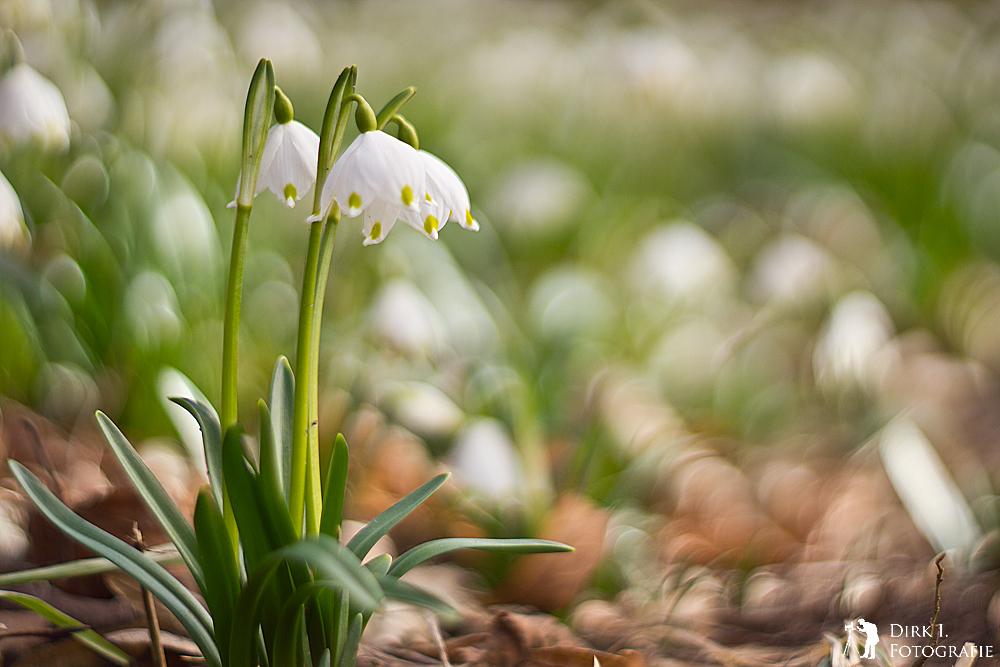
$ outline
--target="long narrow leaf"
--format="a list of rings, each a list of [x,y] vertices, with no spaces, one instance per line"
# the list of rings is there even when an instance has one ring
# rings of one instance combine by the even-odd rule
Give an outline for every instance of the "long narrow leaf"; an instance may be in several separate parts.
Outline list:
[[[355,667],[357,659],[357,655],[364,624],[362,614],[356,614],[351,621],[349,630],[344,645],[338,665],[338,667]]]
[[[320,532],[335,538],[339,537],[345,497],[349,459],[349,451],[347,443],[342,434],[338,434],[334,443],[329,462],[323,489],[323,504],[320,525]]]
[[[105,558],[98,557],[67,562],[55,565],[7,573],[0,575],[0,586],[8,586],[32,582],[103,574],[121,570],[118,566]],[[174,546],[169,544],[152,547],[144,553],[151,560],[162,565],[176,565],[184,562]]]
[[[263,401],[258,402],[260,425],[260,471],[255,480],[260,503],[265,514],[265,524],[274,548],[290,544],[297,537],[287,505],[287,500],[282,492],[280,475],[277,462],[278,454],[272,428],[271,414]]]
[[[223,663],[228,661],[230,635],[235,607],[240,591],[240,584],[238,563],[221,514],[209,489],[203,488],[198,497],[195,512],[195,527],[198,540],[199,554],[205,575],[206,584],[202,592],[213,618],[216,640]]]
[[[207,663],[212,667],[221,667],[221,661],[214,641],[212,619],[193,595],[162,567],[122,541],[90,523],[70,510],[43,485],[31,472],[15,461],[9,461],[11,470],[25,491],[46,517],[62,531],[88,548],[103,556],[128,573],[160,600],[179,620],[202,651]]]
[[[113,451],[146,504],[177,548],[200,589],[204,591],[205,583],[202,568],[197,556],[197,542],[193,528],[181,513],[155,476],[115,424],[104,413],[97,411],[97,419],[102,430]]]
[[[222,465],[222,436],[220,422],[218,415],[210,405],[183,397],[171,397],[170,400],[187,410],[198,422],[203,435],[207,472],[217,506],[224,508],[224,489]]]
[[[573,551],[573,547],[562,543],[545,540],[531,539],[450,538],[445,538],[424,543],[410,549],[395,560],[389,568],[388,574],[398,578],[420,563],[448,552],[460,549],[472,549],[491,552],[530,554]]]
[[[239,426],[234,426],[227,430],[222,449],[223,476],[227,491],[230,496],[248,573],[255,570],[272,549],[264,523],[262,509],[259,505],[253,475],[244,457]]]
[[[384,511],[374,518],[353,537],[348,544],[348,548],[360,558],[364,557],[376,543],[385,534],[424,501],[448,479],[450,473],[442,473],[424,484]]]
[[[26,608],[39,614],[59,627],[72,627],[79,626],[84,624],[62,612],[41,599],[24,593],[9,591],[0,591],[0,598],[8,599]],[[131,664],[131,658],[120,649],[109,642],[91,628],[72,633],[73,638],[77,640],[105,659],[116,664],[126,667]]]
[[[291,458],[291,444],[293,437],[293,418],[295,377],[287,359],[281,355],[275,366],[272,378],[269,404],[272,420],[272,430],[277,456],[276,460],[278,476],[281,481],[281,489],[287,504],[290,480]]]
[[[459,615],[457,611],[449,605],[431,594],[403,582],[395,577],[388,576],[379,578],[379,582],[386,596],[395,599],[421,606],[441,615],[454,619]]]
[[[382,598],[381,588],[369,572],[362,567],[356,556],[330,537],[321,535],[314,538],[299,541],[269,555],[251,575],[238,600],[231,634],[229,667],[253,667],[255,646],[250,638],[254,636],[261,616],[261,606],[280,566],[287,559],[309,566],[325,579],[324,585],[334,585],[342,589],[367,610],[373,610]]]

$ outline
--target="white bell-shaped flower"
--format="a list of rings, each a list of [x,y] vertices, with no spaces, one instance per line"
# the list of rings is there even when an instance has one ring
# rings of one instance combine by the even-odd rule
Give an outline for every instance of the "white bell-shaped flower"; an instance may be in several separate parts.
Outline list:
[[[62,94],[54,84],[26,63],[20,63],[7,72],[0,81],[0,135],[18,144],[38,140],[46,150],[67,150],[70,142],[70,120],[65,101]]]
[[[438,237],[438,232],[449,221],[458,222],[463,228],[478,232],[479,226],[471,214],[469,195],[464,184],[452,168],[440,159],[428,152],[419,149],[418,153],[425,170],[425,178],[426,192],[419,205],[419,211],[404,211],[402,219],[435,241]]]
[[[277,123],[270,128],[261,157],[261,161],[255,191],[255,196],[267,188],[290,208],[305,195],[315,182],[320,138],[311,129],[295,120],[284,123]],[[236,208],[240,185],[238,180],[236,199],[229,204],[227,208]]]
[[[0,172],[0,251],[11,250],[27,246],[31,239],[24,221],[23,212],[18,196],[4,175]]]
[[[325,183],[321,197],[321,215],[309,217],[309,223],[325,218],[335,201],[347,217],[355,217],[364,212],[365,218],[362,232],[366,238],[364,245],[378,243],[383,240],[403,210],[419,212],[419,202],[425,195],[425,167],[416,150],[409,145],[381,131],[375,130],[360,134],[335,163]]]

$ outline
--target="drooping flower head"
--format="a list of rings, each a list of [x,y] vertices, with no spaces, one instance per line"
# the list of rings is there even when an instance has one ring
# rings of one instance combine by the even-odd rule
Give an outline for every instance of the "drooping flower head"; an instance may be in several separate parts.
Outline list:
[[[477,232],[480,227],[472,216],[469,195],[464,184],[452,168],[433,154],[420,149],[418,153],[425,170],[426,193],[420,202],[419,212],[407,211],[403,213],[403,220],[430,238],[436,240],[440,229],[449,221],[458,222],[462,227]]]
[[[291,103],[279,89],[275,86],[275,115],[278,122],[270,128],[264,146],[254,196],[268,189],[290,208],[305,195],[315,182],[320,138],[310,128],[294,120]],[[227,206],[235,209],[235,200]],[[237,190],[237,200],[240,185],[238,181]]]
[[[411,146],[379,130],[372,130],[360,134],[335,163],[325,183],[321,197],[320,215],[309,218],[310,222],[325,218],[335,201],[347,217],[355,217],[364,213],[364,222],[362,232],[365,237],[364,246],[381,242],[392,228],[401,212],[405,210],[419,213],[419,202],[425,195],[425,167],[417,151]]]
[[[46,150],[65,151],[70,145],[70,119],[63,96],[55,85],[25,62],[12,67],[0,80],[0,135],[19,145],[37,139]]]

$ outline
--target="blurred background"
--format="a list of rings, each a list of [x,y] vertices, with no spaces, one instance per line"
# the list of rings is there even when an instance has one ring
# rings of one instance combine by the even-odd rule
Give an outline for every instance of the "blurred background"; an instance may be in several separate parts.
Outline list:
[[[358,64],[358,90],[376,109],[407,85],[419,91],[404,109],[425,148],[451,164],[467,184],[481,231],[475,235],[449,224],[436,244],[399,224],[382,245],[362,248],[358,219],[340,223],[326,305],[321,364],[323,446],[342,430],[352,447],[353,517],[366,519],[442,467],[456,471],[453,494],[397,539],[402,543],[448,533],[531,534],[577,541],[577,559],[556,585],[548,565],[485,568],[499,597],[574,612],[575,630],[595,638],[610,620],[651,609],[692,627],[712,627],[735,607],[745,618],[795,608],[837,630],[845,617],[902,618],[902,600],[928,599],[927,563],[944,549],[961,572],[996,572],[1000,448],[1000,5],[983,2],[754,2],[380,0],[340,2],[2,0],[0,23],[19,37],[28,63],[60,88],[72,122],[68,149],[7,142],[0,149],[0,169],[15,190],[31,240],[13,238],[0,254],[0,393],[72,433],[93,432],[93,410],[105,410],[134,441],[174,452],[191,434],[164,409],[163,396],[192,384],[218,405],[223,301],[245,91],[258,58],[268,57],[300,120],[318,131],[329,90],[343,66]],[[292,211],[267,195],[257,198],[249,238],[241,338],[241,415],[253,415],[279,354],[292,358],[311,194]],[[976,589],[974,632],[991,637],[1000,620],[990,589]],[[108,484],[92,466],[83,476],[91,490]],[[913,580],[885,574],[909,562]]]

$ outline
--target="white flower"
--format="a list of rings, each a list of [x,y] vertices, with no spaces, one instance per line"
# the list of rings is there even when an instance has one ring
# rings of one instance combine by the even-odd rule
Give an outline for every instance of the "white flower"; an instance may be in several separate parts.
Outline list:
[[[4,175],[0,172],[0,250],[8,250],[28,245],[30,237],[24,222],[23,213],[17,194]]]
[[[296,201],[300,200],[315,182],[320,138],[311,129],[297,121],[293,120],[287,123],[277,123],[270,128],[261,157],[260,168],[254,196],[267,189],[284,201],[289,208],[294,207]],[[236,200],[229,204],[228,208],[236,208]],[[236,198],[238,199],[240,185],[238,181]]]
[[[70,142],[70,120],[63,96],[54,84],[26,63],[22,63],[13,67],[0,81],[0,134],[19,144],[35,139],[39,140],[46,150],[66,150]]]
[[[365,217],[362,232],[365,237],[364,246],[381,242],[393,226],[401,211],[405,209],[418,213],[420,200],[425,197],[425,167],[416,150],[407,144],[383,132],[376,130],[360,134],[335,163],[325,183],[321,197],[321,214],[307,219],[311,222],[325,218],[335,200],[347,217],[356,217],[363,212]]]
[[[449,221],[455,221],[465,228],[478,232],[479,226],[471,215],[469,195],[464,184],[452,168],[431,153],[421,150],[417,152],[425,168],[426,186],[425,196],[420,202],[419,211],[406,210],[402,216],[403,220],[432,239],[438,239],[438,232]]]

